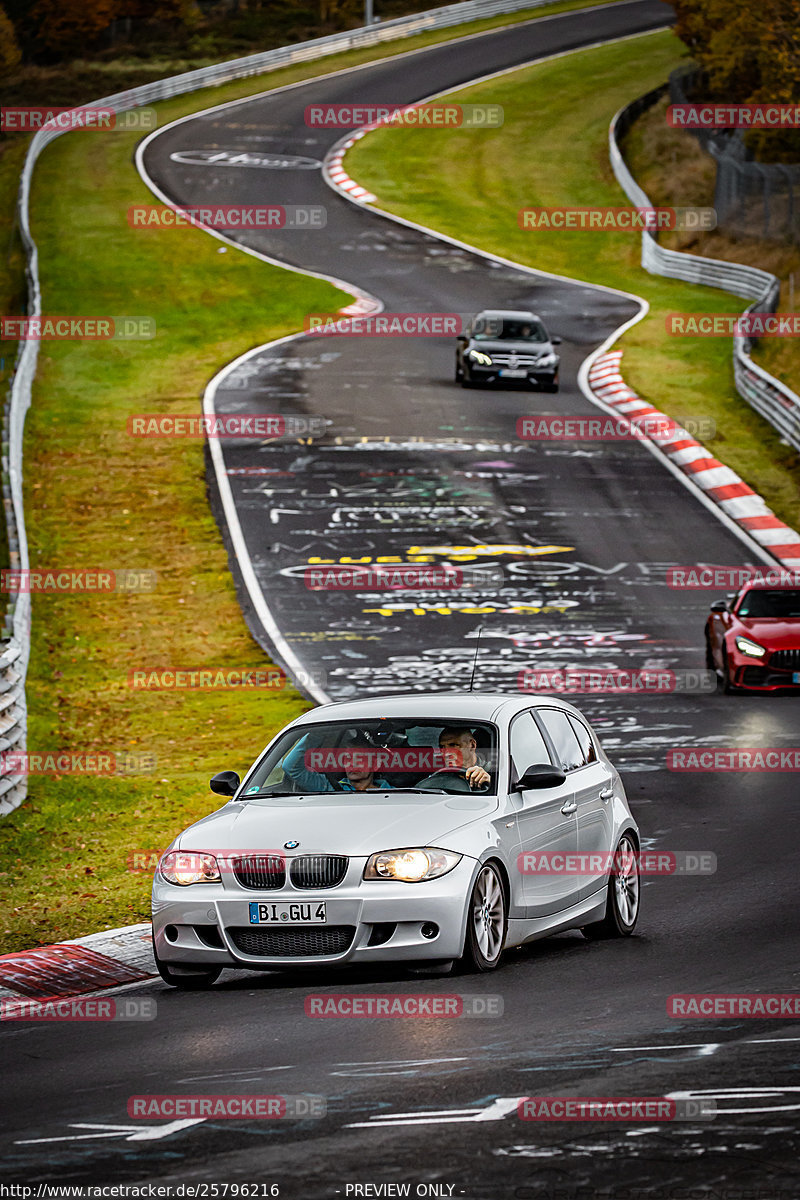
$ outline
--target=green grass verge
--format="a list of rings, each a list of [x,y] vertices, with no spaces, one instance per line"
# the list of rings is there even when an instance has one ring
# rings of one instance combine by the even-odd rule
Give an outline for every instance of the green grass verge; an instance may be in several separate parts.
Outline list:
[[[140,412],[196,413],[206,381],[220,366],[254,345],[299,329],[307,311],[334,311],[345,299],[334,287],[228,251],[200,231],[132,231],[124,218],[130,203],[153,201],[131,163],[136,135],[72,133],[51,145],[37,164],[32,199],[32,228],[39,247],[44,312],[154,316],[159,334],[151,343],[44,343],[25,442],[25,506],[32,565],[154,568],[159,586],[149,595],[34,596],[32,653],[28,680],[29,750],[155,754],[157,769],[150,775],[31,777],[27,803],[0,821],[0,879],[8,899],[2,921],[2,949],[7,952],[148,919],[150,878],[127,869],[134,851],[164,848],[181,828],[218,806],[206,781],[220,767],[244,768],[277,730],[309,706],[292,688],[279,692],[133,692],[126,683],[129,670],[144,667],[264,667],[264,655],[248,634],[238,605],[219,532],[208,506],[201,444],[138,441],[125,434],[127,416]],[[159,125],[215,104],[499,25],[587,6],[580,0],[571,1],[336,56],[190,94],[158,105]],[[24,266],[14,228],[14,201],[26,140],[13,136],[0,146],[0,224],[8,249],[3,312],[24,312]],[[0,348],[7,367],[16,347],[6,342]],[[107,91],[122,85],[109,65]],[[162,76],[181,67],[165,61]],[[50,103],[79,100],[49,95]]]
[[[347,156],[348,172],[377,195],[380,207],[526,265],[638,293],[652,306],[649,316],[626,333],[622,341],[625,379],[645,398],[682,422],[711,419],[718,433],[703,440],[725,462],[760,492],[778,515],[791,524],[798,522],[800,503],[800,457],[735,393],[729,340],[667,337],[664,318],[671,312],[698,311],[740,312],[743,304],[730,294],[651,276],[641,270],[639,235],[575,231],[547,232],[520,230],[516,215],[524,206],[623,205],[627,200],[615,180],[608,161],[607,132],[610,119],[621,106],[659,84],[681,60],[681,48],[671,33],[662,32],[581,52],[453,93],[459,101],[502,104],[506,120],[500,129],[477,132],[459,129],[427,130],[387,128],[360,140]]]
[[[126,435],[126,417],[140,412],[197,413],[204,385],[218,367],[254,345],[299,329],[306,311],[338,309],[346,297],[330,285],[238,255],[197,230],[136,231],[127,227],[127,205],[152,199],[131,166],[133,136],[82,133],[59,139],[39,161],[32,196],[33,230],[38,242],[45,312],[151,316],[158,330],[155,340],[126,343],[44,343],[25,443],[25,500],[32,565],[153,568],[159,584],[150,595],[34,596],[32,657],[28,681],[29,750],[106,750],[156,755],[156,773],[134,777],[31,777],[28,803],[0,822],[4,891],[14,897],[5,913],[3,944],[7,951],[147,918],[149,879],[127,870],[128,854],[137,849],[164,847],[184,825],[217,807],[206,782],[216,768],[245,768],[275,731],[309,706],[296,692],[133,692],[126,683],[129,669],[145,667],[261,667],[265,657],[244,626],[217,526],[207,504],[202,442],[136,440]]]

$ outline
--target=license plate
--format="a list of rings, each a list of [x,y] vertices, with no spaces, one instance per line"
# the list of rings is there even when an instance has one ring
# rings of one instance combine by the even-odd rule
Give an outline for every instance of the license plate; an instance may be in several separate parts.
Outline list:
[[[793,684],[800,684],[800,671],[795,671],[797,672],[793,672],[792,679]]]
[[[510,378],[526,378],[528,373],[526,369],[516,369],[504,368],[506,369],[501,369],[499,373],[501,377]]]
[[[326,924],[326,904],[322,902],[311,902],[267,903],[249,902],[249,918],[251,924]]]

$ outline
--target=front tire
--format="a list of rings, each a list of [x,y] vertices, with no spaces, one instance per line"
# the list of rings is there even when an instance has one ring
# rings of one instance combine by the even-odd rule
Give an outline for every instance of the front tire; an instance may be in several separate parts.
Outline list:
[[[605,915],[602,920],[583,927],[581,932],[589,939],[604,939],[630,936],[633,932],[639,916],[640,900],[640,881],[637,856],[639,848],[632,837],[626,834],[621,837],[614,855],[614,867],[609,879]]]
[[[154,946],[153,950],[155,962],[158,973],[164,982],[177,989],[190,991],[207,989],[216,981],[222,971],[222,967],[190,967],[174,969],[169,966],[158,957]]]
[[[507,904],[502,881],[496,868],[490,862],[482,867],[474,884],[468,907],[466,940],[464,954],[461,960],[461,966],[465,971],[486,972],[494,970],[499,965],[507,934]]]

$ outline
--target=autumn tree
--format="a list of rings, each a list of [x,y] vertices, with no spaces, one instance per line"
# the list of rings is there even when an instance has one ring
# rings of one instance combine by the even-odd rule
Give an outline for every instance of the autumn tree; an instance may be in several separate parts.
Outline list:
[[[341,24],[349,19],[363,12],[364,8],[363,0],[318,0],[320,21],[327,24]]]
[[[58,58],[73,57],[96,46],[110,25],[115,16],[116,0],[38,0],[31,12],[32,21],[36,23],[36,42],[47,52]]]
[[[705,77],[702,99],[736,103],[797,103],[800,96],[800,0],[761,0],[757,7],[738,0],[673,0],[677,18],[675,33],[685,44]],[[750,133],[747,141],[762,159],[771,156],[800,158],[800,134],[785,130],[781,132]]]
[[[169,22],[184,21],[190,13],[193,7],[191,0],[115,0],[115,7],[114,14],[115,18],[130,18]]]
[[[21,52],[18,44],[14,27],[4,9],[0,6],[0,69],[8,76],[18,65],[21,59]]]

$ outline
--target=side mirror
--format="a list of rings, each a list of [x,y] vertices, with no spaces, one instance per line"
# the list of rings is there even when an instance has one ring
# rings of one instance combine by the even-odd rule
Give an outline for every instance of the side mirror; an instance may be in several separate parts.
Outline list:
[[[550,338],[551,344],[558,345],[562,343],[562,338],[559,336],[553,336]]]
[[[721,599],[713,602],[710,607],[710,611],[719,613],[728,611],[728,601]]]
[[[528,768],[522,776],[514,786],[513,791],[523,791],[533,789],[555,788],[561,785],[567,780],[564,772],[550,765],[536,765]]]
[[[210,781],[209,785],[212,792],[224,796],[234,796],[240,785],[240,778],[236,772],[232,771],[224,771],[215,775]]]
[[[469,340],[466,335],[462,334],[457,336],[457,342],[462,345],[467,345]]]

